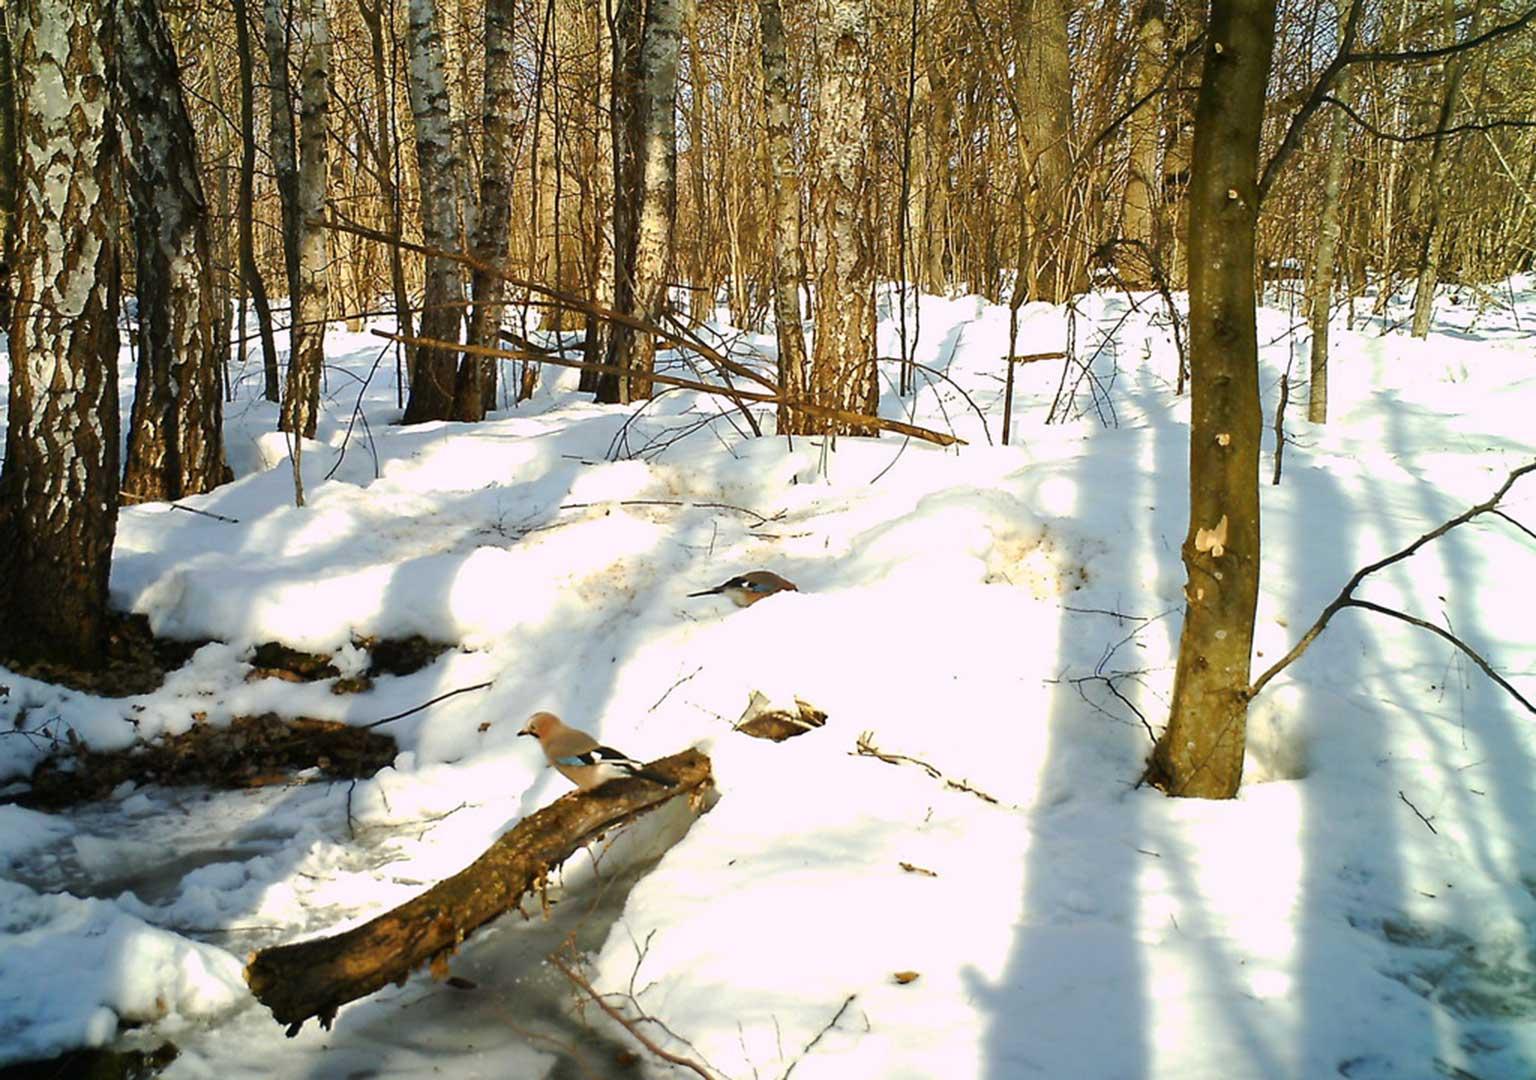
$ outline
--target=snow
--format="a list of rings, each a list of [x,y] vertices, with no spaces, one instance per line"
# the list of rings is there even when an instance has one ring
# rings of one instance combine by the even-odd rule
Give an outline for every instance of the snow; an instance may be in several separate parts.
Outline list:
[[[1347,611],[1252,704],[1245,789],[1230,803],[1172,800],[1135,785],[1154,729],[1166,720],[1184,584],[1188,402],[1175,397],[1173,337],[1158,298],[1096,293],[1076,311],[1026,305],[1016,351],[1091,355],[1096,382],[1042,361],[1016,369],[1013,447],[999,447],[1008,311],[971,296],[921,298],[920,387],[914,400],[886,391],[881,412],[962,436],[957,450],[900,440],[745,439],[729,413],[678,439],[719,405],[675,391],[642,408],[593,405],[574,393],[575,372],[548,372],[535,399],[478,423],[402,427],[373,336],[331,330],[325,414],[302,456],[307,507],[295,509],[288,449],[254,371],[239,373],[225,428],[237,482],[181,504],[231,521],[150,504],[122,511],[111,595],[164,635],[208,642],[155,693],[108,700],[0,672],[0,782],[11,787],[69,733],[98,750],[263,711],[367,723],[476,682],[493,683],[384,726],[401,745],[393,766],[356,785],[311,782],[238,793],[132,787],[60,816],[0,806],[0,1064],[108,1042],[181,1047],[165,1076],[384,1075],[520,1076],[616,1074],[619,1051],[638,1050],[646,1075],[684,1075],[650,1057],[543,962],[572,934],[593,985],[645,1024],[647,1036],[725,1076],[916,1077],[1525,1077],[1536,1073],[1536,724],[1468,659],[1431,633],[1363,611]],[[1408,298],[1332,332],[1331,423],[1310,426],[1294,393],[1282,484],[1269,485],[1274,434],[1266,432],[1256,673],[1286,652],[1351,575],[1489,495],[1530,457],[1536,390],[1536,292],[1519,278],[1487,296],[1446,294],[1427,342],[1398,330]],[[567,790],[516,731],[535,709],[549,709],[642,759],[697,745],[711,754],[720,798],[706,813],[675,806],[609,839],[564,868],[549,920],[508,916],[473,936],[451,962],[471,992],[413,977],[287,1039],[239,977],[250,950],[354,926],[459,870],[517,820]],[[1528,697],[1536,695],[1531,536],[1486,515],[1366,581],[1359,595],[1453,629]],[[367,639],[416,633],[453,647],[413,676],[379,676],[365,694],[246,676],[259,642],[336,653],[344,676],[366,668]],[[1303,370],[1308,338],[1288,297],[1272,295],[1259,316],[1266,418],[1288,358]],[[826,710],[826,726],[779,745],[731,732],[753,692]],[[746,609],[688,594],[761,566],[800,586]],[[1515,485],[1502,508],[1529,528],[1536,520],[1536,479]],[[881,354],[896,352],[895,298],[882,294]],[[1064,423],[1043,423],[1062,384]],[[744,339],[767,357],[772,336]]]

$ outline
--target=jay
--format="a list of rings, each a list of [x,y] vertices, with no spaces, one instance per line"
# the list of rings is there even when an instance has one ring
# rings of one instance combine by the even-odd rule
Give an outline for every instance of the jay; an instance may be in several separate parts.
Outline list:
[[[732,578],[712,589],[689,594],[689,598],[712,595],[723,595],[739,607],[749,606],[766,597],[784,591],[798,591],[797,586],[781,576],[767,570],[755,570]]]
[[[537,712],[531,716],[519,735],[531,735],[538,739],[549,764],[584,791],[593,789],[610,780],[626,777],[638,777],[666,787],[677,786],[672,779],[644,767],[641,763],[614,749],[601,745],[588,734],[568,726],[551,712]]]

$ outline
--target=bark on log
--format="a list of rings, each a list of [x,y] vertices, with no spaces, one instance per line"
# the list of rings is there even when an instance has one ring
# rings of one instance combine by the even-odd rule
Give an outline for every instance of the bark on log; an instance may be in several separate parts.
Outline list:
[[[550,872],[586,843],[679,795],[701,790],[711,782],[710,758],[692,748],[647,765],[677,781],[677,787],[665,788],[637,779],[617,780],[590,792],[572,792],[524,819],[466,868],[411,901],[339,935],[265,949],[252,955],[244,974],[253,993],[293,1035],[313,1016],[328,1030],[340,1006],[407,978],[416,968],[452,953],[473,931],[517,904],[522,896],[541,887]]]

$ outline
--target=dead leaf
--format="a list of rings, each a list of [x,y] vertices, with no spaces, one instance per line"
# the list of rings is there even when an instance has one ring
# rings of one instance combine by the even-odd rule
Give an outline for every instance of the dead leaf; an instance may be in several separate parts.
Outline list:
[[[905,985],[911,983],[919,978],[919,973],[914,971],[899,971],[893,974],[894,979],[898,984]]]
[[[914,873],[930,877],[937,877],[938,875],[935,871],[909,863],[901,860],[898,864],[900,868],[909,873]]]

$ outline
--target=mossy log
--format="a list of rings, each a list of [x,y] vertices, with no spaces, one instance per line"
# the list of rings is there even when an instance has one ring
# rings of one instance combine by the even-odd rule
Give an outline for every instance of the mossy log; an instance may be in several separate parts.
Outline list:
[[[465,869],[404,904],[342,934],[264,949],[253,954],[243,974],[253,993],[293,1035],[312,1016],[328,1029],[339,1007],[406,978],[422,965],[445,960],[472,932],[517,904],[524,895],[541,887],[550,872],[586,844],[675,797],[702,790],[711,783],[710,758],[693,748],[647,765],[678,782],[672,789],[637,779],[615,780],[591,792],[571,792],[522,820]]]

